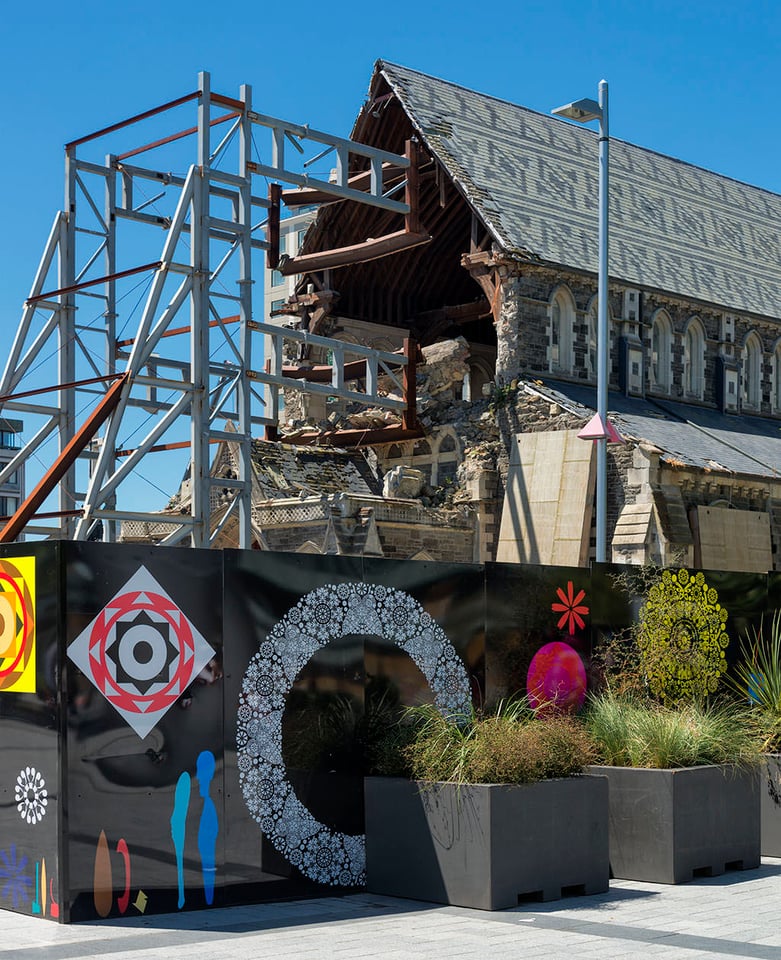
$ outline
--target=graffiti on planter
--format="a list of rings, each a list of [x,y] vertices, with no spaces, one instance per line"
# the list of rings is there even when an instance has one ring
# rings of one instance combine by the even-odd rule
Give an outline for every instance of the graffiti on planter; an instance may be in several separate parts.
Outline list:
[[[365,837],[336,832],[318,821],[298,799],[288,779],[282,755],[282,721],[287,696],[298,674],[318,650],[336,638],[352,635],[373,635],[389,640],[409,654],[425,676],[440,711],[450,714],[467,711],[471,702],[469,681],[464,665],[442,629],[413,597],[398,589],[360,582],[321,586],[304,596],[270,631],[245,671],[238,709],[237,741],[240,781],[246,806],[272,845],[308,878],[324,883],[352,886],[365,884]]]
[[[48,803],[48,792],[45,786],[45,782],[40,772],[34,767],[26,766],[17,777],[15,788],[15,800],[19,814],[26,823],[33,825],[39,823],[43,818],[46,812]]]
[[[205,665],[215,656],[215,652],[188,617],[143,565],[68,647],[68,656],[106,698],[140,738],[144,738],[184,693]]]
[[[5,901],[9,901],[14,909],[18,910],[28,905],[31,899],[33,882],[32,878],[27,871],[28,857],[17,852],[16,846],[12,844],[8,850],[0,850],[0,893]]]
[[[0,690],[7,692],[36,692],[35,624],[35,560],[32,556],[0,560]]]
[[[211,751],[201,751],[196,762],[196,777],[199,787],[199,794],[203,801],[197,838],[202,870],[204,895],[207,905],[213,904],[216,871],[216,840],[218,832],[218,820],[216,807],[210,795],[210,786],[214,777],[215,759]],[[182,908],[185,903],[184,858],[186,835],[186,824],[191,798],[191,776],[185,770],[178,779],[174,797],[174,804],[170,822],[172,839],[176,857],[178,889],[178,908]]]

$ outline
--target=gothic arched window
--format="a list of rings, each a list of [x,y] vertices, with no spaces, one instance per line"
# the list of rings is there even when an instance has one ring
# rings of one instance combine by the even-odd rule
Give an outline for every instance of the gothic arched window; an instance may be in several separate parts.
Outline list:
[[[665,393],[669,392],[671,377],[671,359],[672,325],[669,317],[665,311],[659,310],[654,317],[652,325],[651,345],[650,384],[652,390]]]

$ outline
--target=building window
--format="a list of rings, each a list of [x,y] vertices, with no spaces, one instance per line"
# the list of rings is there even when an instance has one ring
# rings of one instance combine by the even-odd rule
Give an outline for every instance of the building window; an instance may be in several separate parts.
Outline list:
[[[597,312],[598,306],[597,299],[593,298],[586,315],[586,335],[587,341],[586,366],[589,378],[594,379],[597,375],[597,337],[598,319]]]
[[[651,342],[650,385],[652,390],[665,393],[669,392],[671,367],[671,355],[672,325],[668,315],[663,311],[658,311],[653,320]]]
[[[308,228],[302,228],[297,231],[297,249],[299,253],[303,246],[305,236]]]
[[[572,350],[573,328],[575,317],[575,309],[574,302],[570,294],[564,288],[560,288],[555,294],[550,304],[550,370],[556,372],[572,373]]]
[[[0,430],[0,447],[7,449],[17,449],[21,446],[19,434],[10,431]]]
[[[15,512],[18,505],[18,498],[5,496],[0,496],[0,516],[5,516],[3,517],[12,516]]]
[[[773,408],[774,412],[781,413],[781,342],[779,342],[774,352],[773,363]]]
[[[759,336],[753,331],[747,337],[744,345],[742,379],[742,400],[745,406],[758,409],[761,402],[761,381],[762,347]]]
[[[271,301],[270,308],[271,312],[274,313],[282,309],[285,303],[285,299],[279,299]]]
[[[698,318],[692,318],[688,324],[684,338],[684,392],[686,396],[702,399],[704,383],[704,344],[705,340],[702,326]]]
[[[285,281],[285,278],[281,272],[277,269],[273,269],[271,272],[271,283],[272,287],[276,287],[284,285]]]

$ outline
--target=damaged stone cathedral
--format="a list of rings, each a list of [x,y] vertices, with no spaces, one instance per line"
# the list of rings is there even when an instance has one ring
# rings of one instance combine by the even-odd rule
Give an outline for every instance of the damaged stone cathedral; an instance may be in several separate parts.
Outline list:
[[[415,230],[397,244],[402,216],[348,201],[323,203],[294,256],[285,251],[275,266],[280,275],[297,277],[295,292],[278,303],[271,322],[391,352],[416,343],[415,410],[406,423],[389,411],[366,410],[337,397],[288,391],[280,429],[254,442],[253,545],[256,549],[463,562],[491,560],[583,566],[593,557],[594,444],[577,438],[596,405],[597,149],[595,132],[385,61],[378,62],[351,138],[394,153],[414,152],[417,198]],[[705,568],[762,572],[781,568],[781,267],[781,196],[615,139],[611,144],[609,417],[625,443],[608,447],[608,558],[618,562],[683,563]],[[124,523],[124,541],[157,540],[168,529],[163,523]],[[312,189],[282,191],[282,203],[295,212],[321,203]],[[235,476],[236,452],[224,441],[213,462],[213,476]],[[384,189],[408,189],[404,170],[382,169]],[[314,346],[298,365],[328,365],[328,350]],[[187,480],[167,509],[187,511]],[[235,546],[235,529],[226,523],[219,542]],[[220,522],[220,487],[213,492],[213,521]],[[368,172],[357,168],[350,176],[357,184]],[[346,258],[326,254],[341,250],[359,251]]]

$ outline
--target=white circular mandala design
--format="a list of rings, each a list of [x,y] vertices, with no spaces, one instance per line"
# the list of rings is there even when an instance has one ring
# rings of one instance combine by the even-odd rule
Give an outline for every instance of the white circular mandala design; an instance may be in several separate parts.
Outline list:
[[[46,812],[48,801],[48,793],[45,787],[45,782],[40,772],[33,767],[28,766],[18,774],[15,789],[15,800],[20,817],[29,824],[35,824],[41,821]]]
[[[347,635],[375,635],[391,641],[406,652],[421,669],[433,693],[436,706],[444,715],[466,712],[472,696],[465,667],[442,629],[413,597],[398,589],[363,583],[343,583],[321,587],[306,595],[271,629],[245,671],[237,716],[237,743],[239,778],[247,808],[277,851],[311,880],[334,885],[357,886],[365,883],[365,836],[336,832],[318,821],[299,800],[287,778],[282,753],[282,719],[288,694],[294,682],[313,655],[332,640]]]

